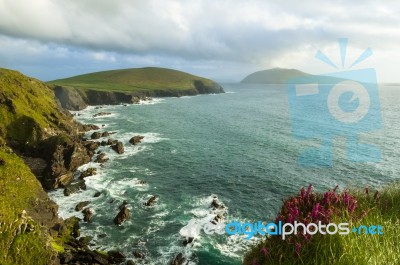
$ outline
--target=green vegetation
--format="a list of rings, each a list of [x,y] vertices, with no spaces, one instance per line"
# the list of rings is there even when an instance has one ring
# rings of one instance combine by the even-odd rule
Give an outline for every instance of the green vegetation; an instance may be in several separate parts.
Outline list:
[[[372,193],[367,189],[363,192],[357,191],[345,193],[350,204],[354,203],[354,207],[340,207],[341,201],[335,209],[342,209],[339,211],[332,211],[330,221],[335,223],[346,222],[350,223],[350,228],[362,226],[379,225],[383,226],[384,235],[366,235],[363,231],[360,235],[351,232],[347,235],[317,235],[304,239],[302,235],[298,236],[291,236],[285,241],[276,236],[268,237],[260,243],[252,248],[245,258],[244,264],[325,264],[345,265],[350,264],[400,264],[400,237],[398,230],[400,223],[400,184],[395,184],[387,187],[379,192]],[[287,213],[289,203],[294,198],[290,198],[284,202],[280,215]],[[325,197],[321,194],[316,193],[316,202]],[[300,216],[305,213],[305,208],[301,207]],[[336,195],[340,198],[344,198],[343,193]],[[315,211],[315,203],[312,207]]]
[[[288,79],[296,77],[304,77],[311,76],[311,75],[300,71],[295,69],[291,69],[273,68],[274,69],[265,70],[256,72],[249,75],[242,80],[241,83],[248,83],[271,84],[285,84]]]
[[[68,118],[60,111],[54,98],[54,94],[51,89],[41,82],[23,75],[16,71],[0,68],[0,136],[14,144],[18,144],[22,146],[34,146],[46,134],[51,134],[51,130],[57,129]]]
[[[167,91],[176,90],[192,90],[196,89],[194,82],[197,80],[202,82],[204,86],[214,87],[215,83],[211,80],[175,70],[162,68],[150,67],[146,68],[138,68],[115,70],[99,72],[81,75],[64,79],[55,80],[47,83],[54,85],[84,89],[105,91],[136,92],[143,92],[155,90],[163,90]]]
[[[39,265],[46,264],[55,254],[49,244],[49,240],[47,234],[39,224],[32,219],[28,215],[37,204],[40,198],[47,197],[40,184],[36,178],[22,160],[9,149],[4,146],[0,148],[0,210],[0,264],[7,265],[16,265],[33,264],[32,261]]]
[[[38,80],[27,77],[16,71],[0,68],[0,265],[48,264],[56,257],[57,251],[62,251],[62,245],[52,240],[48,231],[58,220],[56,215],[57,207],[54,202],[50,201],[46,193],[35,176],[24,162],[9,146],[13,148],[16,152],[31,155],[39,150],[38,146],[43,146],[43,140],[50,139],[44,143],[49,145],[53,142],[70,142],[70,137],[74,123],[72,119],[60,109],[55,99],[54,92],[46,85]],[[62,239],[55,239],[63,243]]]

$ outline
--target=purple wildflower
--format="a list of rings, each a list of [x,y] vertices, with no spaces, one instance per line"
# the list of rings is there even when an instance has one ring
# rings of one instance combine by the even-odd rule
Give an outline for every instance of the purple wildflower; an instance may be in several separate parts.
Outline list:
[[[268,256],[268,249],[266,247],[262,247],[260,251],[262,254],[266,256],[267,254]]]
[[[301,244],[300,243],[296,243],[295,250],[295,252],[297,256],[300,256],[301,246]]]
[[[311,194],[313,189],[313,185],[311,184],[309,184],[306,195],[308,198]]]

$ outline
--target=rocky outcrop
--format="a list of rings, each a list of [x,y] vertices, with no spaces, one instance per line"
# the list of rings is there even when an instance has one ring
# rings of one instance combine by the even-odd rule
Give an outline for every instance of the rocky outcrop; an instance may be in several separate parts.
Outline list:
[[[89,162],[91,158],[87,150],[80,141],[73,141],[68,136],[62,135],[56,135],[58,136],[51,137],[43,142],[41,148],[41,154],[48,164],[44,171],[44,176],[42,180],[43,185],[47,190],[56,189],[65,186],[63,183],[65,182],[64,178],[67,173],[73,172],[80,166]]]
[[[83,143],[87,150],[90,151],[94,152],[100,145],[100,143],[95,141],[86,141]]]
[[[118,141],[116,144],[111,146],[112,149],[119,154],[123,154],[124,152],[124,148],[123,143]]]
[[[173,259],[170,263],[170,265],[181,265],[185,264],[186,259],[184,257],[182,253],[178,253]]]
[[[105,163],[106,162],[110,159],[106,158],[106,154],[102,152],[96,157],[95,162],[103,164],[101,163]]]
[[[143,137],[145,136],[138,135],[134,136],[128,141],[133,145],[136,145],[142,142],[140,141],[145,138]]]
[[[91,138],[92,140],[101,138],[101,133],[99,132],[94,132],[91,134]]]
[[[79,202],[75,207],[75,211],[80,211],[85,207],[90,204],[90,201],[82,201],[84,202]]]
[[[82,210],[82,212],[84,216],[84,221],[87,222],[91,222],[91,220],[94,214],[92,210],[89,208],[84,208],[86,209]]]
[[[82,179],[83,179],[87,177],[92,176],[96,174],[97,174],[97,169],[95,168],[89,168],[87,169],[83,172],[80,174],[79,178]]]
[[[100,112],[92,116],[94,117],[107,116],[112,114],[109,112]]]
[[[67,196],[71,195],[71,194],[79,192],[81,190],[86,190],[86,185],[84,180],[79,180],[74,183],[69,185],[70,186],[65,187],[64,191],[64,195]]]
[[[149,199],[146,199],[148,200],[144,203],[145,205],[145,206],[149,207],[153,206],[156,202],[157,200],[157,196],[152,195]]]
[[[58,177],[56,180],[55,185],[54,183],[54,188],[60,188],[65,187],[72,183],[74,179],[74,176],[72,172],[69,172],[65,174]]]
[[[120,210],[116,217],[114,218],[114,222],[116,225],[120,225],[121,224],[125,221],[130,217],[130,213],[129,210],[126,205],[123,205]]]
[[[113,264],[118,264],[124,262],[126,260],[126,256],[120,251],[112,250],[113,251],[108,251],[107,253],[109,257],[109,261]]]
[[[55,94],[63,108],[71,110],[81,110],[87,107],[87,103],[84,98],[84,94],[81,90],[72,88],[66,88],[59,86],[55,86],[54,89]]]
[[[135,257],[139,259],[144,259],[146,255],[144,255],[146,254],[140,251],[137,250],[133,251],[134,258]]]

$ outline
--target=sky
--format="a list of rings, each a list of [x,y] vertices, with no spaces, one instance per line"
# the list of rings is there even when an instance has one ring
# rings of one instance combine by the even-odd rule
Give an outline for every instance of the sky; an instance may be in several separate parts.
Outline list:
[[[15,69],[45,81],[91,72],[113,69],[153,66],[171,68],[210,78],[222,82],[237,82],[252,72],[276,67],[297,69],[314,74],[321,74],[347,70],[357,57],[367,48],[372,48],[373,55],[352,69],[376,68],[378,82],[400,82],[399,68],[400,46],[400,0],[377,1],[371,0],[324,1],[254,0],[193,0],[187,1],[155,0],[0,0],[0,67]],[[346,61],[342,69],[338,38],[348,38]],[[315,58],[318,49],[338,65],[338,70]]]

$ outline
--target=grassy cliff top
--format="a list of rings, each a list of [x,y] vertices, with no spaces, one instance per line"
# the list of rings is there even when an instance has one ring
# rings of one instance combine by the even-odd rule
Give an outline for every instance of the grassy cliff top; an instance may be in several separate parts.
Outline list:
[[[70,119],[58,106],[54,97],[54,92],[47,85],[40,81],[26,76],[16,71],[0,68],[0,137],[15,142],[25,145],[41,140],[43,134],[51,134],[52,131],[57,130],[60,125],[66,123]]]
[[[75,76],[70,78],[60,79],[48,82],[49,84],[70,87],[95,90],[119,91],[130,92],[139,92],[153,90],[186,90],[194,88],[194,81],[200,81],[207,86],[212,86],[216,83],[211,80],[179,71],[170,69],[153,67],[148,67],[144,68],[136,68],[116,70],[98,72]]]
[[[296,77],[302,77],[311,76],[311,75],[301,71],[294,69],[274,68],[272,69],[264,70],[253,73],[244,78],[241,82],[242,83],[249,83],[270,84],[285,84],[288,79]]]

